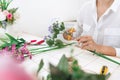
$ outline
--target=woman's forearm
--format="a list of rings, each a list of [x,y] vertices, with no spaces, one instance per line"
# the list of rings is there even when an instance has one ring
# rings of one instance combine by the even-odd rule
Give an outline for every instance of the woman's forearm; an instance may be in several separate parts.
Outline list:
[[[108,46],[98,45],[97,50],[96,48],[96,52],[102,53],[103,54],[112,56],[116,56],[116,50],[112,47]]]

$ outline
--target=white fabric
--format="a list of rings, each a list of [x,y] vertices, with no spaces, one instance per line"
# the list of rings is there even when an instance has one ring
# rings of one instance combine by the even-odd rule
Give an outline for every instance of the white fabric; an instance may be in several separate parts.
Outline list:
[[[82,35],[88,35],[92,36],[96,43],[101,44],[108,46],[110,46],[115,47],[117,55],[119,55],[120,57],[120,0],[114,0],[113,4],[112,4],[106,12],[100,17],[98,21],[97,20],[97,15],[96,4],[96,0],[91,0],[87,2],[87,4],[86,2],[82,8],[81,7],[80,13],[78,17],[78,29],[76,30],[80,30],[81,28],[82,32],[80,31],[77,32],[77,36],[80,36],[80,33],[82,33]]]

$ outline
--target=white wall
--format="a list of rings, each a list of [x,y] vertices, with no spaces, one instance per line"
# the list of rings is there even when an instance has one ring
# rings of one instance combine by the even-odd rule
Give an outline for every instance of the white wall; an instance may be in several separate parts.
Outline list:
[[[13,24],[14,30],[19,31],[23,31],[34,34],[38,35],[42,37],[48,34],[47,27],[48,29],[48,27],[52,22],[52,21],[56,18],[66,21],[67,20],[71,20],[76,19],[76,16],[80,8],[85,1],[89,1],[87,0],[13,0],[13,2],[11,6],[9,7],[19,7],[18,11],[20,15],[20,19],[17,21],[15,25],[14,26]]]

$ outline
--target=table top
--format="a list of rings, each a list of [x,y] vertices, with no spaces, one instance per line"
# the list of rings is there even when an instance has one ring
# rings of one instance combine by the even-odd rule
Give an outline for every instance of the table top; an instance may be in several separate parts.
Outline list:
[[[44,76],[44,77],[48,75],[49,73],[49,63],[52,63],[53,65],[57,65],[60,59],[63,55],[66,55],[66,57],[70,57],[72,55],[77,61],[78,59],[78,62],[80,66],[83,70],[87,72],[91,72],[99,74],[100,72],[101,67],[105,65],[106,66],[108,66],[109,71],[111,74],[110,78],[107,80],[119,80],[120,76],[119,77],[120,71],[120,65],[118,65],[105,59],[92,54],[91,52],[84,50],[80,49],[80,48],[74,46],[74,45],[72,46],[68,46],[64,48],[56,50],[44,52],[33,56],[31,60],[30,59],[26,59],[25,62],[22,63],[24,67],[28,72],[32,73],[36,71],[38,67],[40,61],[42,58],[44,62],[44,66],[43,68],[40,72],[39,76]],[[42,39],[33,35],[23,34],[21,35],[19,35],[27,40],[36,39],[40,39],[38,40]],[[108,57],[119,62],[120,62],[120,58],[115,57],[107,56]],[[73,54],[70,54],[71,49],[75,50],[74,51]]]

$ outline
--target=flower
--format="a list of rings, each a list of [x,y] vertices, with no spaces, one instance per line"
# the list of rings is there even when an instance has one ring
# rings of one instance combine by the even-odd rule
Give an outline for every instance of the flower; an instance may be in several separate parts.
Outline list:
[[[10,13],[7,15],[7,19],[9,20],[12,20],[13,15]]]
[[[4,10],[3,13],[6,17],[9,13],[7,10]]]
[[[9,55],[13,57],[13,58],[19,62],[23,61],[26,56],[28,56],[31,60],[32,56],[32,55],[27,48],[27,46],[26,42],[23,38],[17,39],[16,39],[12,36],[6,33],[6,35],[9,39],[5,41],[4,39],[0,39],[0,40],[4,42],[0,47],[1,51],[0,49],[0,54],[4,55],[5,53],[9,53]]]
[[[6,20],[6,16],[2,13],[4,12],[0,12],[0,22]]]
[[[15,14],[18,8],[14,8],[8,9],[9,6],[12,1],[13,0],[0,0],[0,27],[3,27],[5,30],[8,24],[13,24],[17,18],[17,15]]]

